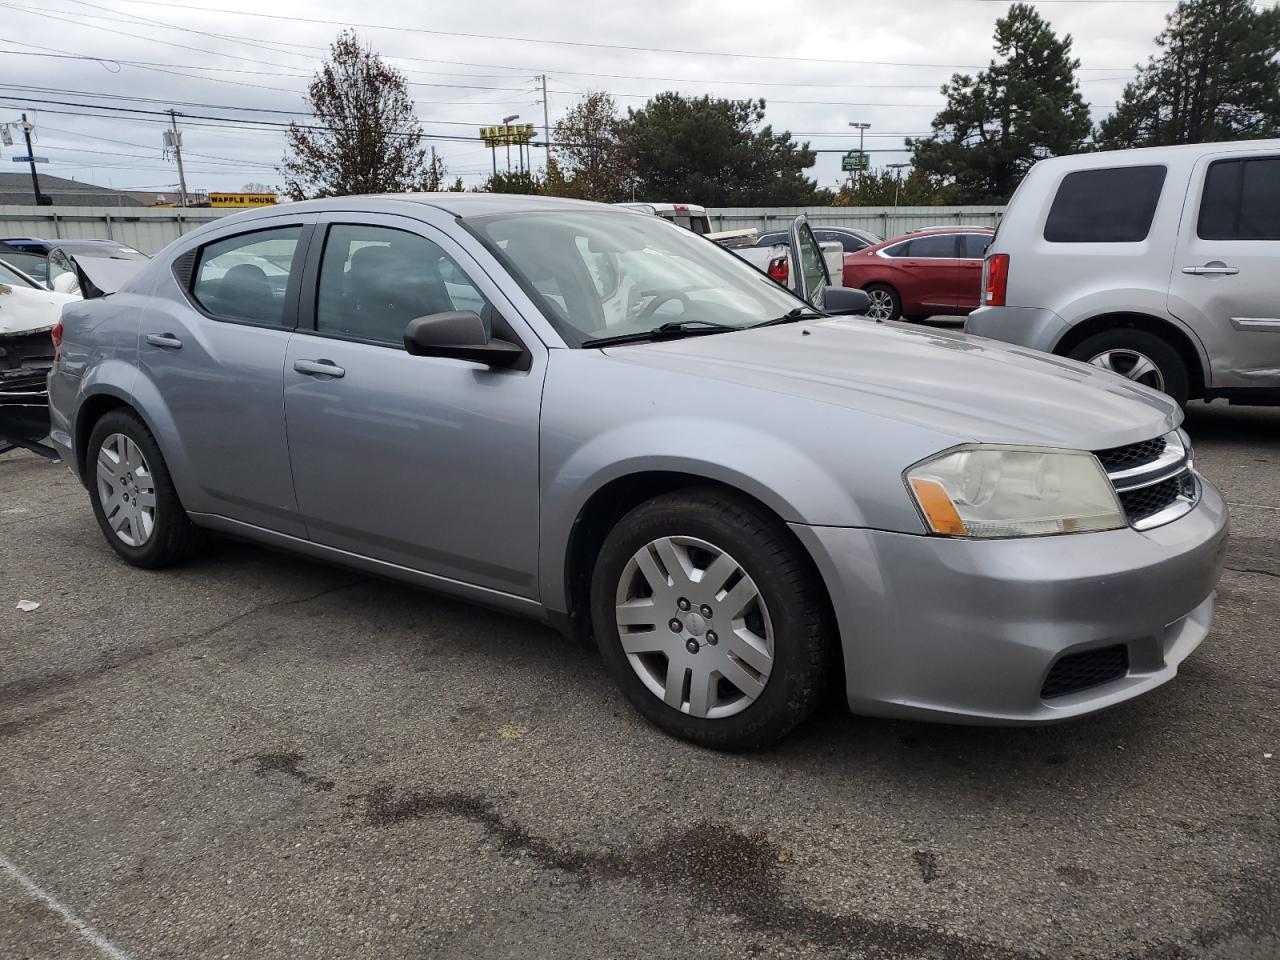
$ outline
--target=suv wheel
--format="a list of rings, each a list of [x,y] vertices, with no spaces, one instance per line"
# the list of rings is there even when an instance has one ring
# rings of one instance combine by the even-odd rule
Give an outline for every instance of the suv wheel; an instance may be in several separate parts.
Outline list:
[[[1161,337],[1143,330],[1122,328],[1107,331],[1088,337],[1069,352],[1070,357],[1119,374],[1137,382],[1170,395],[1183,407],[1189,398],[1189,374],[1185,363],[1174,347]]]
[[[715,491],[694,489],[659,497],[629,512],[608,535],[598,557],[592,581],[592,621],[604,662],[633,705],[649,720],[673,736],[725,750],[759,747],[782,736],[811,714],[822,696],[834,633],[825,596],[807,562],[782,526],[753,506]]]
[[[104,414],[91,431],[87,452],[91,500],[95,516],[107,542],[129,564],[147,569],[168,566],[189,556],[203,541],[203,532],[191,523],[176,493],[162,456],[152,434],[134,413],[117,409]]]
[[[898,320],[901,316],[901,300],[896,290],[886,284],[873,284],[864,288],[871,301],[865,315],[869,319],[879,322],[889,322]]]

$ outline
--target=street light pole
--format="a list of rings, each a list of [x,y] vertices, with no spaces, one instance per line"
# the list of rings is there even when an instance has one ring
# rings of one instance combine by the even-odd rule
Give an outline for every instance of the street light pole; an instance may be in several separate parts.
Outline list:
[[[900,171],[904,168],[910,167],[911,163],[895,163],[886,165],[888,169],[892,169],[896,171],[895,180],[894,209],[896,217],[898,206],[899,189],[901,184],[901,175]]]
[[[511,171],[510,156],[510,135],[508,127],[511,122],[519,118],[519,115],[511,115],[503,119],[504,131],[504,139],[506,143],[507,165],[507,171],[509,175]]]
[[[865,131],[871,127],[871,124],[863,122],[849,122],[849,127],[859,129],[859,155],[861,158],[860,163],[865,161],[866,156],[864,148],[864,141]],[[858,170],[859,179],[864,171]]]

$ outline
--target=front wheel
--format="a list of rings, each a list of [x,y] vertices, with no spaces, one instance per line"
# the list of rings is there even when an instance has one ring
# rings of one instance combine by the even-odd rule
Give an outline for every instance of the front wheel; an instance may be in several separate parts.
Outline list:
[[[867,318],[880,322],[889,322],[898,320],[902,317],[901,300],[899,294],[891,287],[885,284],[872,284],[864,288],[870,299],[870,304],[865,314]]]
[[[1169,395],[1182,406],[1186,406],[1190,391],[1188,369],[1177,350],[1161,337],[1143,330],[1128,328],[1117,328],[1090,336],[1070,351],[1070,357],[1110,371]]]
[[[786,734],[812,712],[819,702],[827,679],[834,636],[826,598],[810,565],[784,526],[752,505],[716,491],[694,489],[661,496],[632,510],[609,532],[598,557],[592,581],[592,622],[605,664],[632,704],[655,725],[677,737],[723,750],[760,747]]]

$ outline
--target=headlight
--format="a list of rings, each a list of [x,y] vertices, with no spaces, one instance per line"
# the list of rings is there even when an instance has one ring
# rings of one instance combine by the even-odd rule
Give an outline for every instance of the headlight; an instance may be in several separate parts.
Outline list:
[[[1093,453],[983,445],[970,445],[952,449],[907,469],[906,482],[932,533],[948,536],[994,538],[1061,534],[1122,528],[1128,523],[1114,488]]]

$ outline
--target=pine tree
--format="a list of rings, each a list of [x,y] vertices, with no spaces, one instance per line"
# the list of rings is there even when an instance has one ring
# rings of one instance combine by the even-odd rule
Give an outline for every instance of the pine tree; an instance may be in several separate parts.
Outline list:
[[[1139,68],[1137,77],[1127,85],[1114,113],[1100,124],[1099,146],[1117,148],[1203,142],[1275,136],[1280,132],[1280,12],[1280,8],[1255,10],[1249,0],[1188,0],[1166,17],[1166,27],[1155,40],[1160,52]]]
[[[935,118],[931,137],[907,141],[917,172],[938,177],[949,187],[949,200],[958,203],[1004,202],[1027,171],[1038,159],[1083,151],[1092,130],[1088,107],[1080,93],[1076,74],[1080,62],[1071,56],[1072,40],[1069,35],[1059,38],[1032,5],[1015,2],[1006,16],[996,21],[994,40],[997,58],[975,77],[958,73],[941,89],[948,102]]]

